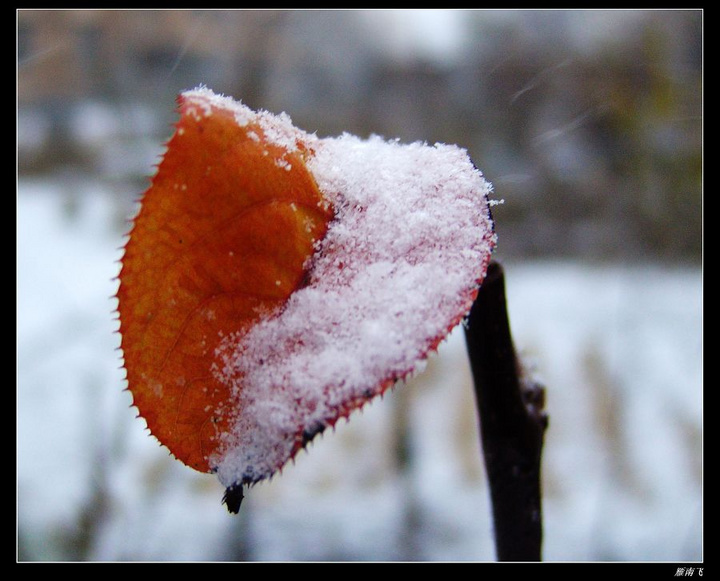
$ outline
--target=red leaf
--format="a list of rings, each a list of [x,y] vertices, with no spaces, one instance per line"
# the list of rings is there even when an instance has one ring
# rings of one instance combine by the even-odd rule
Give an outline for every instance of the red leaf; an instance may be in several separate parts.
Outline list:
[[[319,432],[415,371],[469,310],[485,273],[495,241],[487,200],[490,188],[462,150],[453,146],[402,145],[375,138],[365,141],[347,135],[334,139],[320,139],[294,128],[287,117],[255,112],[204,88],[181,95],[178,127],[142,205],[126,249],[118,295],[125,364],[134,401],[153,434],[179,459],[198,470],[216,471],[225,487],[255,483],[274,474]]]

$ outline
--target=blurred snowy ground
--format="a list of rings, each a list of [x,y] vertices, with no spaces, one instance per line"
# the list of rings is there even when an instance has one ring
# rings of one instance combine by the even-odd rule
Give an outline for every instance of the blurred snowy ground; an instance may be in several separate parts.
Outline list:
[[[213,476],[199,474],[175,461],[146,432],[126,391],[112,313],[126,206],[108,186],[96,182],[20,181],[18,194],[17,417],[18,559],[23,560],[494,560],[490,511],[462,333],[453,333],[423,375],[393,391],[318,440],[276,479],[251,489],[238,516],[230,516],[220,502],[223,490]],[[546,385],[550,423],[544,454],[544,558],[550,561],[686,561],[702,559],[702,274],[699,269],[633,265],[505,262],[511,323],[517,345]]]

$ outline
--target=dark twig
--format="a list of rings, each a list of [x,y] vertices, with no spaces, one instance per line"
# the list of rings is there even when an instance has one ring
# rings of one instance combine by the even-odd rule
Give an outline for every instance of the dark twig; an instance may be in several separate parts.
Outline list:
[[[541,386],[523,378],[512,340],[507,312],[503,269],[498,262],[491,262],[485,279],[470,313],[466,328],[466,340],[474,380],[484,458],[490,486],[497,556],[499,561],[541,561],[542,527],[540,475],[542,446],[548,419],[543,409],[545,391]]]

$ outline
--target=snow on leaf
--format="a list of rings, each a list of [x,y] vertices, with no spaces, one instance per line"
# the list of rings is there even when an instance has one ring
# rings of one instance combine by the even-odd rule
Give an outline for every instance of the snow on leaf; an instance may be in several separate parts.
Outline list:
[[[227,489],[256,483],[274,474],[316,435],[404,378],[422,369],[427,357],[470,310],[496,242],[487,199],[491,189],[462,148],[447,145],[403,144],[374,137],[365,141],[350,135],[322,139],[295,128],[287,116],[255,111],[202,87],[180,95],[180,120],[137,218],[124,256],[119,295],[122,341],[130,391],[151,432],[182,461],[199,470],[215,472]]]

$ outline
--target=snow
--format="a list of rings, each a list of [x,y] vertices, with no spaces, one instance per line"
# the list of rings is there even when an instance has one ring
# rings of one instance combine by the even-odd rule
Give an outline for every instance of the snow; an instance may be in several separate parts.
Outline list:
[[[18,199],[17,515],[20,557],[24,560],[381,560],[493,560],[492,524],[462,333],[454,332],[420,374],[326,432],[279,475],[251,489],[238,516],[230,516],[220,502],[224,490],[214,476],[196,473],[171,458],[148,434],[126,391],[113,318],[115,282],[128,209],[103,182],[20,181]],[[552,561],[689,561],[702,559],[702,273],[699,269],[648,264],[528,263],[505,261],[510,317],[516,344],[546,385],[550,422],[543,458],[544,559]],[[403,440],[409,451],[404,461],[395,450]]]
[[[195,89],[183,92],[182,97],[188,106],[188,114],[194,115],[197,121],[204,116],[210,116],[214,108],[224,109],[233,113],[235,120],[240,127],[244,127],[252,122],[258,124],[269,141],[285,149],[289,152],[293,152],[297,150],[299,140],[307,139],[311,137],[293,125],[291,119],[286,113],[274,114],[264,110],[254,111],[245,105],[229,96],[216,93],[206,86],[200,86]]]

